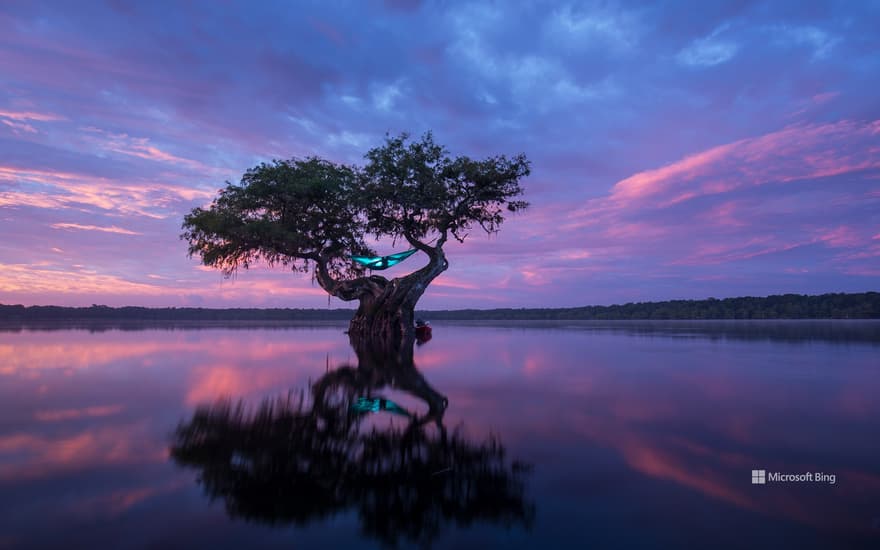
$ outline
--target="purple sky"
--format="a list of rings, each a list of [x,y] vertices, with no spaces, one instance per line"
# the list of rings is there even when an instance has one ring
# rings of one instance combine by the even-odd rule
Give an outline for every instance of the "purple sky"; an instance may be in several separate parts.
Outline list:
[[[879,290],[880,274],[880,8],[879,2],[669,2],[637,7],[612,3],[397,1],[331,2],[12,2],[0,7],[0,304],[328,307],[326,295],[305,276],[259,266],[228,280],[186,257],[186,244],[178,239],[183,213],[209,202],[225,180],[237,181],[246,169],[266,159],[313,155],[354,164],[388,132],[433,133],[453,153],[477,157],[525,152],[533,162],[533,173],[524,183],[531,210],[515,216],[491,239],[474,231],[466,243],[447,246],[451,268],[433,284],[419,305],[424,308],[566,306],[679,298]],[[385,273],[396,276],[424,263],[418,256]],[[399,249],[385,242],[377,248],[385,254]]]

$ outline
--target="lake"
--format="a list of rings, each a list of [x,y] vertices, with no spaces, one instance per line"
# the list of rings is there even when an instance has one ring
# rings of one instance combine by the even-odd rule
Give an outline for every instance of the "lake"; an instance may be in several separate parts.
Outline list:
[[[880,537],[880,321],[791,321],[787,322],[585,322],[435,324],[433,340],[416,347],[409,362],[383,371],[382,357],[366,360],[351,348],[342,323],[319,326],[244,325],[58,326],[0,328],[0,548],[37,547],[213,547],[380,548],[393,545],[450,548],[714,547],[719,548],[878,548]]]

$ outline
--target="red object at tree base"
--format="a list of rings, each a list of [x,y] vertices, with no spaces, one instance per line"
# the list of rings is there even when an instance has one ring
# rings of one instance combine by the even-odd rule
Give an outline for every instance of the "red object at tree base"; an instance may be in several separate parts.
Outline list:
[[[420,342],[425,342],[431,339],[432,335],[432,329],[430,325],[426,324],[417,325],[415,329],[415,333],[416,339]]]

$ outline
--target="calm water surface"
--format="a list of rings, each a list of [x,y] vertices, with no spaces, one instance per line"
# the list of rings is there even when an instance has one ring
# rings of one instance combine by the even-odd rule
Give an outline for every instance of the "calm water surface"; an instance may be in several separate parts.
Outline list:
[[[286,547],[307,548],[425,546],[449,548],[622,547],[879,548],[880,537],[880,324],[872,322],[692,323],[691,322],[436,325],[433,340],[415,349],[413,365],[384,374],[360,364],[340,325],[316,327],[151,327],[145,330],[0,329],[0,547]],[[384,411],[345,418],[353,397],[385,397],[417,416],[419,425]],[[834,476],[834,480],[751,484],[754,471]],[[449,400],[439,427],[435,408],[440,396]],[[326,389],[319,400],[309,392],[315,385]]]

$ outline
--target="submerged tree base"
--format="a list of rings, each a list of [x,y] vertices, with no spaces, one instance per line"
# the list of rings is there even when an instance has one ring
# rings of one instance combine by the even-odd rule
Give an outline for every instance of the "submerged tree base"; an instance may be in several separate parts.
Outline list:
[[[406,341],[414,339],[414,311],[397,308],[393,310],[382,309],[374,312],[364,313],[359,310],[351,320],[349,326],[349,335],[353,338],[379,348],[388,348],[392,349],[404,346]]]

